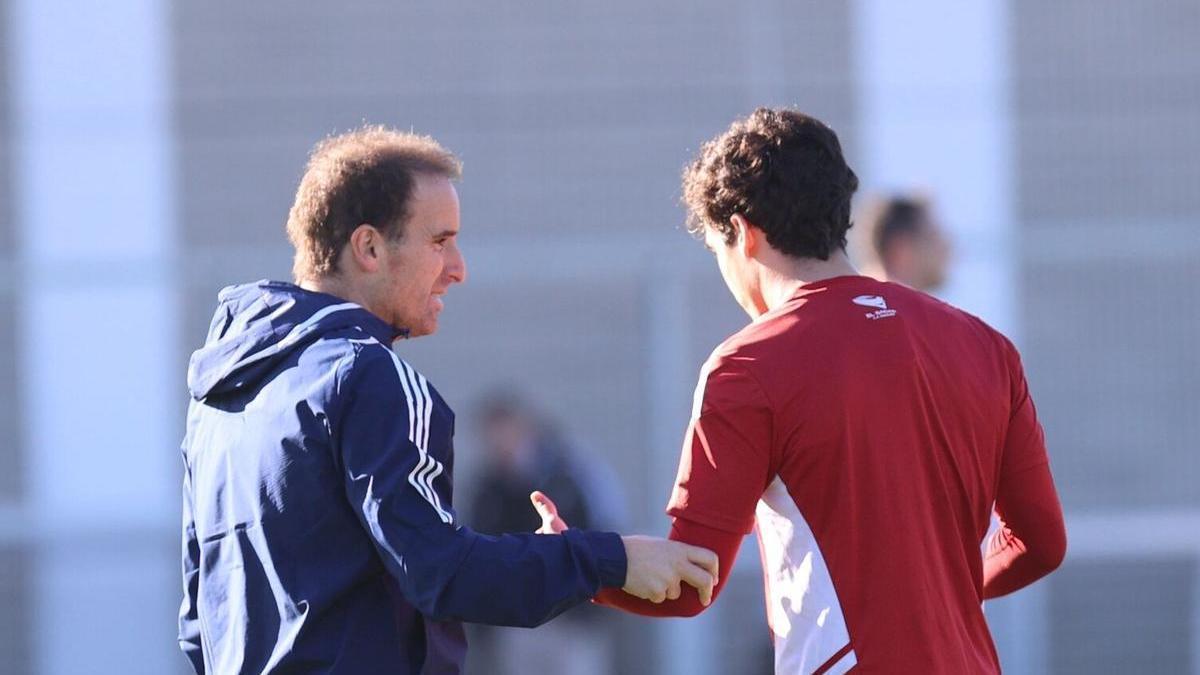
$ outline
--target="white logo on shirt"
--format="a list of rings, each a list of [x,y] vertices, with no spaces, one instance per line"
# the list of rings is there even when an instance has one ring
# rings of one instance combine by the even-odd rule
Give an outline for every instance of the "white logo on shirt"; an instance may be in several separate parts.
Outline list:
[[[889,309],[885,300],[883,297],[874,295],[861,295],[852,299],[852,302],[858,305],[877,308],[877,311],[866,313],[864,317],[874,320],[885,318],[889,318],[896,315],[896,310]]]
[[[886,301],[881,296],[867,295],[861,295],[852,300],[855,304],[882,309],[887,309]]]

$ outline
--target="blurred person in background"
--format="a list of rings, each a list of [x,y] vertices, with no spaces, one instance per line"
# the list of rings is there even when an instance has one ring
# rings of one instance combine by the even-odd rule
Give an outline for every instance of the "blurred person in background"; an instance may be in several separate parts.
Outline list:
[[[583,529],[620,529],[625,525],[624,506],[620,486],[611,468],[597,458],[576,452],[561,432],[525,399],[511,389],[493,391],[479,403],[477,420],[482,451],[483,470],[472,486],[467,514],[472,526],[479,532],[495,535],[516,532],[535,532],[541,521],[529,508],[529,494],[538,490],[555,495],[560,512]],[[470,636],[477,649],[468,664],[483,663],[480,672],[516,675],[530,671],[571,675],[602,675],[613,672],[614,617],[600,609],[584,605],[571,610],[537,631],[479,625]]]
[[[481,401],[478,410],[478,422],[483,454],[483,469],[470,492],[470,517],[475,530],[488,534],[536,531],[541,521],[529,511],[529,494],[536,490],[554,492],[560,512],[585,529],[615,529],[624,526],[625,510],[619,484],[610,467],[598,459],[580,454],[569,443],[559,429],[536,410],[525,398],[511,390],[493,391]]]
[[[929,198],[916,194],[906,195],[895,195],[870,201],[855,221],[856,256],[864,273],[877,279],[896,282],[924,292],[935,293],[945,284],[952,257],[952,248],[949,237],[940,223]]]
[[[430,138],[378,128],[367,128],[325,140],[314,148],[286,224],[295,251],[294,284],[267,280],[221,290],[205,345],[191,356],[187,380],[192,397],[183,447],[183,600],[179,617],[179,645],[198,673],[460,673],[467,648],[461,621],[533,627],[594,596],[602,587],[623,588],[654,601],[678,596],[681,582],[696,584],[707,597],[717,573],[713,552],[672,541],[583,530],[550,537],[534,534],[483,535],[463,526],[453,506],[453,411],[430,381],[391,351],[394,340],[434,334],[447,290],[466,279],[466,263],[458,246],[459,202],[453,182],[461,174],[458,159]]]
[[[1065,528],[1042,433],[1017,351],[1009,341],[977,318],[906,286],[860,276],[845,254],[851,200],[858,184],[833,130],[814,118],[793,110],[761,108],[706,144],[683,175],[690,230],[703,239],[733,297],[753,321],[716,348],[701,370],[675,486],[668,505],[672,538],[715,550],[723,570],[731,569],[742,538],[753,529],[759,538],[777,674],[822,673],[999,673],[999,661],[982,608],[982,601],[1016,591],[1056,569],[1066,552]],[[693,592],[659,606],[607,589],[595,601],[649,616],[691,616],[705,609]],[[531,498],[547,532],[561,532],[567,526],[546,494],[537,493]],[[993,508],[1003,524],[981,555]]]

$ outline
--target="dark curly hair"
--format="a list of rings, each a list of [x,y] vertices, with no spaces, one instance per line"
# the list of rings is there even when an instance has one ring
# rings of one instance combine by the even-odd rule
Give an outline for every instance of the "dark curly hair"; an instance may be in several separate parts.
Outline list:
[[[683,176],[683,200],[689,211],[688,231],[701,237],[707,225],[723,235],[726,244],[733,244],[737,236],[729,219],[738,213],[765,233],[769,245],[788,255],[826,260],[837,250],[845,248],[850,222],[851,199],[858,186],[858,179],[845,161],[836,133],[819,120],[794,110],[759,108],[748,117],[734,122],[727,131],[703,145],[696,159],[685,168]]]

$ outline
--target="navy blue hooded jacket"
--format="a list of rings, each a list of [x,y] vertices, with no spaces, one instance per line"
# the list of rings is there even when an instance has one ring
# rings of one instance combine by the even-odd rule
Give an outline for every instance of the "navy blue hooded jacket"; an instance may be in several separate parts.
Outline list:
[[[261,282],[223,289],[205,346],[192,355],[187,379],[192,396],[184,441],[183,538],[184,597],[179,624],[181,647],[198,673],[459,673],[467,649],[460,621],[532,627],[591,597],[602,587],[623,585],[626,571],[625,551],[617,534],[568,530],[563,536],[525,535],[484,536],[460,525],[452,504],[454,414],[430,383],[389,349],[397,331],[358,305],[282,282]]]

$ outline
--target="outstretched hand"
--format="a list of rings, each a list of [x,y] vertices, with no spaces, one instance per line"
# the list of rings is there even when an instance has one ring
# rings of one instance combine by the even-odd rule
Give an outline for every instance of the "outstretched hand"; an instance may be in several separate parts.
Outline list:
[[[709,606],[719,575],[719,561],[717,555],[708,549],[653,537],[635,536],[622,536],[628,562],[626,582],[622,590],[632,595],[657,603],[680,598],[682,582],[697,588],[701,605]],[[541,491],[534,491],[529,497],[542,522],[537,534],[559,534],[568,528],[568,524],[560,517],[553,501]]]

